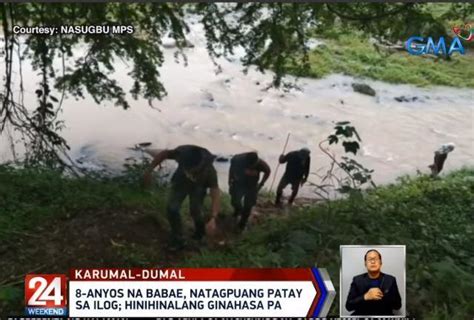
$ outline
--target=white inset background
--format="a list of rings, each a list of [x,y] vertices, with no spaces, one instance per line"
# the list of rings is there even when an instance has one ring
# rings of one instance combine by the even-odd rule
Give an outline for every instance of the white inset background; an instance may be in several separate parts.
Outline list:
[[[400,310],[394,310],[394,315],[402,316],[405,315],[406,301],[406,286],[405,269],[406,263],[405,246],[376,246],[341,246],[341,256],[342,262],[340,279],[340,316],[350,316],[352,312],[347,310],[345,306],[350,287],[353,277],[368,272],[365,266],[364,257],[367,251],[371,249],[377,250],[382,255],[382,266],[381,271],[386,274],[393,275],[396,279],[402,302],[402,306]]]

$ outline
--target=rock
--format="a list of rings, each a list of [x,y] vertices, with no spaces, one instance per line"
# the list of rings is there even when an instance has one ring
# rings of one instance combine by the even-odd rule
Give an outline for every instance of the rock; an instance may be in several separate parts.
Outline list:
[[[371,96],[375,96],[376,94],[375,90],[368,85],[367,84],[359,83],[352,83],[352,87],[354,91],[359,93]]]
[[[394,99],[399,102],[413,102],[418,100],[419,98],[415,96],[414,97],[398,96],[400,97],[395,97]]]
[[[217,156],[215,160],[217,162],[227,162],[229,161],[229,157],[223,156]]]
[[[139,143],[134,146],[137,148],[142,148],[151,146],[152,143],[150,142],[141,142],[143,143]]]
[[[395,97],[394,99],[398,102],[406,102],[405,98],[406,99],[404,96],[399,96],[401,97]]]

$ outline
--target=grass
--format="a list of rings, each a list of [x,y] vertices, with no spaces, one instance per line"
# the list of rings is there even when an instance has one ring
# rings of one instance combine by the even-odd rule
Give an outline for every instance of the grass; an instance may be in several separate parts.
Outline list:
[[[341,25],[326,29],[322,32],[313,36],[324,41],[323,45],[316,48],[309,53],[309,61],[311,68],[305,69],[303,74],[297,74],[295,68],[294,74],[301,76],[320,78],[333,73],[340,73],[356,77],[363,77],[398,84],[411,84],[419,86],[441,85],[464,88],[474,88],[474,51],[474,43],[462,41],[466,54],[454,53],[449,60],[431,55],[414,56],[403,50],[398,51],[382,49],[377,49],[364,34],[356,30],[351,30]],[[463,25],[467,22],[471,22],[474,18],[472,11],[463,19],[459,13],[452,13],[452,4],[446,3],[429,3],[424,6],[425,14],[431,14],[435,20],[441,21],[447,34],[453,35],[451,28],[455,25]],[[458,5],[459,12],[464,12],[468,10],[466,4],[464,11],[460,10]],[[403,43],[408,39],[400,39]]]
[[[427,176],[403,177],[395,184],[379,188],[360,197],[334,201],[308,208],[295,208],[286,216],[271,216],[251,229],[231,246],[219,250],[208,248],[180,258],[175,265],[195,267],[300,267],[317,266],[327,268],[337,291],[339,282],[339,246],[343,244],[402,244],[407,246],[407,312],[422,319],[463,319],[474,314],[474,303],[471,298],[474,287],[474,228],[473,221],[474,203],[474,167],[454,172],[439,179],[433,179]],[[81,215],[92,215],[106,208],[119,209],[126,214],[139,208],[160,220],[164,219],[166,188],[160,187],[152,192],[145,192],[139,188],[138,172],[134,172],[125,178],[112,180],[103,180],[87,178],[73,179],[62,178],[58,173],[0,166],[0,240],[21,241],[23,232],[32,232],[39,226],[50,224],[51,219]],[[148,248],[145,241],[116,248],[123,257],[124,266],[145,265],[151,260],[150,250],[159,250],[155,243]],[[16,284],[0,285],[0,310],[6,306],[21,313],[23,285],[21,280]],[[223,199],[223,213],[230,213],[229,199],[226,194]],[[338,314],[338,299],[336,299],[330,314]],[[49,267],[44,272],[56,272]],[[1,284],[9,279],[0,279]]]
[[[203,267],[217,266],[226,267],[300,267],[317,266],[327,268],[337,291],[339,286],[339,246],[353,244],[406,244],[407,256],[407,310],[409,314],[421,319],[466,319],[474,316],[474,302],[471,298],[474,287],[474,227],[473,220],[474,202],[474,169],[463,169],[441,179],[432,179],[426,176],[414,178],[405,177],[397,184],[379,188],[360,199],[349,199],[336,201],[307,210],[297,210],[284,220],[275,218],[253,230],[237,245],[223,252],[206,251],[186,261],[186,266]],[[336,299],[330,314],[338,314],[338,299]]]
[[[396,84],[411,84],[419,86],[439,85],[474,88],[474,54],[460,55],[456,53],[451,56],[451,61],[431,56],[414,56],[402,51],[389,54],[383,51],[378,51],[366,38],[354,33],[346,33],[333,38],[326,38],[323,45],[316,48],[310,52],[309,60],[311,68],[298,75],[319,78],[326,76],[332,73],[341,73],[357,77],[364,77]],[[471,48],[466,51],[470,52]]]
[[[9,166],[1,165],[0,170],[0,216],[0,241],[42,223],[46,222],[49,218],[70,217],[82,212],[96,209],[133,208],[138,206],[150,212],[163,209],[166,190],[162,190],[152,193],[141,190],[138,180],[115,179],[107,181],[86,177],[75,179],[64,178],[57,172],[34,169],[15,169]]]

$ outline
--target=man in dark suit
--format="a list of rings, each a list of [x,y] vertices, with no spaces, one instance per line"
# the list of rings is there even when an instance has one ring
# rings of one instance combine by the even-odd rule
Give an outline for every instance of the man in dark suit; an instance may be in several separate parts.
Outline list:
[[[393,310],[397,310],[401,308],[401,298],[398,289],[396,278],[390,275],[381,272],[382,262],[381,254],[376,249],[371,249],[366,253],[364,258],[366,267],[368,272],[354,277],[350,289],[346,303],[346,310],[353,311],[352,315],[363,315],[378,316],[376,315],[386,316],[393,315]]]

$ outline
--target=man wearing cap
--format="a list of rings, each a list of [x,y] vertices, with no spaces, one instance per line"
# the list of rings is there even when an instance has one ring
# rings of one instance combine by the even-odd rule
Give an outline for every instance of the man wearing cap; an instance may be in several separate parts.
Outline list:
[[[281,206],[281,199],[283,191],[288,184],[291,184],[292,188],[292,193],[288,202],[291,206],[299,190],[300,185],[303,185],[306,181],[308,177],[310,168],[310,150],[306,148],[302,149],[290,152],[285,155],[280,155],[279,160],[280,164],[287,163],[285,172],[282,177],[278,185],[276,199],[275,203],[277,206]]]
[[[267,180],[270,174],[270,168],[266,162],[258,157],[257,152],[246,152],[248,153],[237,154],[232,158],[229,173],[229,193],[231,196],[231,203],[234,209],[234,214],[236,217],[240,217],[239,225],[240,231],[244,229],[251,213],[252,207],[256,204],[258,191],[261,189]],[[259,183],[260,175],[263,171],[262,179]]]
[[[204,199],[208,189],[210,189],[210,193],[212,205],[212,218],[208,225],[211,231],[215,226],[215,219],[219,213],[220,207],[219,199],[220,195],[216,170],[213,165],[214,155],[210,153],[207,149],[193,145],[183,145],[170,150],[162,150],[155,156],[150,166],[145,173],[144,179],[146,187],[151,184],[152,172],[156,166],[160,165],[164,160],[169,159],[174,160],[178,163],[178,167],[173,176],[171,182],[171,188],[168,200],[167,209],[167,214],[171,229],[171,236],[172,246],[178,248],[184,245],[182,234],[182,225],[180,213],[181,206],[186,197],[189,197],[189,205],[191,215],[194,221],[195,229],[193,238],[199,240],[205,235],[205,224],[201,212]]]

